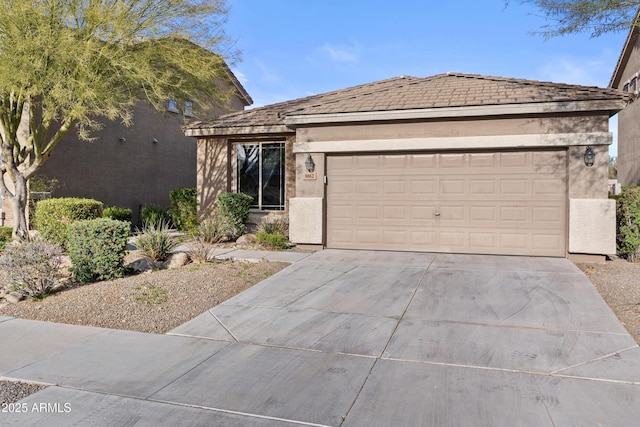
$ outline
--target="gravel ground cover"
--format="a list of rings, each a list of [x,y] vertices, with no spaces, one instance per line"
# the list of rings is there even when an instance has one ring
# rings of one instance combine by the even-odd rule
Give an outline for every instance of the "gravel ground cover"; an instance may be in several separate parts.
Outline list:
[[[640,263],[633,263],[620,259],[615,259],[602,264],[578,264],[578,266],[589,278],[598,290],[604,299],[636,341],[640,344]]]

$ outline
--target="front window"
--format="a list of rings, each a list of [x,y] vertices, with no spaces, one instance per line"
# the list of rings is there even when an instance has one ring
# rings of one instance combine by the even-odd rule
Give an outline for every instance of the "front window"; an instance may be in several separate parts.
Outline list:
[[[236,146],[236,164],[237,191],[250,195],[255,199],[251,208],[265,210],[284,210],[285,204],[285,148],[283,143],[264,142],[252,144],[240,144]]]

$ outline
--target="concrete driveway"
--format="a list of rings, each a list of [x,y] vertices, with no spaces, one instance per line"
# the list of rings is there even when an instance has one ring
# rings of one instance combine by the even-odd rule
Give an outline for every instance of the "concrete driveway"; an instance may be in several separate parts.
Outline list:
[[[57,331],[58,340],[38,322],[0,318],[0,336],[22,327],[41,340],[39,349],[21,359],[0,355],[0,376],[57,384],[22,401],[29,405],[42,402],[70,403],[71,411],[54,413],[0,413],[0,425],[84,425],[381,426],[634,426],[640,418],[640,350],[586,277],[566,259],[492,256],[325,250],[312,255],[163,336],[65,325],[49,326]],[[3,346],[12,354],[27,352],[17,343],[3,338]]]

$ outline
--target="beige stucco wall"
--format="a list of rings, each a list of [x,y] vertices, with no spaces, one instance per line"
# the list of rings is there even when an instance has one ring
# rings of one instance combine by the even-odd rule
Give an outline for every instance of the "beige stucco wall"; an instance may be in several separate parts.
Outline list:
[[[634,101],[618,114],[618,181],[623,185],[635,185],[640,184],[640,101]],[[620,75],[615,82],[615,88],[622,90],[625,84],[640,73],[640,37],[637,36],[637,29],[631,43],[628,47],[628,52],[623,52],[629,55],[623,68],[619,70]],[[638,83],[638,89],[640,89],[640,80]]]
[[[323,220],[325,191],[323,182],[325,155],[321,149],[324,142],[329,151],[353,151],[407,149],[413,140],[419,143],[415,146],[425,150],[432,146],[437,150],[456,149],[465,150],[465,141],[474,145],[473,149],[503,149],[505,142],[513,149],[524,148],[536,141],[536,147],[544,149],[545,139],[549,139],[549,135],[558,135],[552,142],[554,147],[565,147],[567,151],[567,207],[571,206],[567,237],[569,250],[578,253],[610,254],[612,245],[615,249],[615,215],[611,215],[611,207],[608,199],[608,146],[611,142],[611,137],[608,133],[608,114],[544,117],[533,117],[432,121],[417,123],[355,124],[298,128],[296,147],[296,176],[297,198],[290,213],[292,223],[302,222],[292,217],[298,213],[304,216],[304,221],[314,225]],[[291,240],[300,243],[315,243],[325,240],[317,235],[319,228],[315,226],[310,230],[291,229]],[[309,153],[315,161],[318,180],[304,180],[304,163]],[[596,154],[596,161],[593,167],[586,167],[583,157],[588,142]],[[584,235],[584,221],[601,225],[603,232]],[[591,134],[607,135],[607,138],[596,138],[594,144],[589,143]],[[582,204],[576,200],[588,200]]]
[[[634,38],[629,48],[630,48],[629,57],[620,75],[620,79],[619,83],[615,88],[622,89],[625,83],[630,80],[633,76],[640,72],[640,37],[634,34],[633,38]]]
[[[618,181],[623,185],[636,185],[640,184],[640,101],[635,101],[618,114]]]
[[[202,214],[215,207],[215,198],[220,192],[235,191],[235,179],[234,144],[245,143],[285,141],[285,211],[251,211],[249,221],[249,230],[253,231],[260,222],[275,217],[288,217],[290,199],[296,197],[296,168],[293,151],[293,144],[296,136],[292,134],[257,135],[236,135],[230,138],[224,137],[199,138],[197,145],[197,165],[198,209]]]
[[[553,134],[577,132],[608,132],[608,114],[603,114],[595,116],[564,116],[543,118],[537,117],[452,120],[400,123],[354,124],[333,126],[311,127],[299,127],[296,134],[298,142],[358,140],[373,139],[385,139],[453,137],[507,135],[544,134]]]

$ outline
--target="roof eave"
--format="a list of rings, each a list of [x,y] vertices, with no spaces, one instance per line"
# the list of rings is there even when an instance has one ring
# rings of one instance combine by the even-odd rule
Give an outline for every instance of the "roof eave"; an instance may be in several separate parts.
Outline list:
[[[289,115],[284,118],[285,125],[292,127],[303,125],[334,123],[380,121],[425,119],[515,115],[534,114],[547,114],[572,112],[605,111],[612,115],[623,109],[629,102],[622,97],[618,99],[534,103],[449,107],[384,111],[357,112],[347,113],[335,113],[300,115]]]
[[[622,73],[631,54],[633,44],[635,43],[635,39],[638,37],[639,31],[638,26],[632,25],[627,36],[626,40],[617,62],[613,73],[609,83],[609,88],[614,88],[621,82]],[[640,7],[634,19],[634,22],[638,22],[640,19]]]
[[[224,127],[220,126],[216,127],[186,128],[184,132],[186,136],[200,138],[204,137],[217,136],[243,135],[258,134],[293,133],[293,131],[290,127],[283,125],[251,125],[249,126],[232,126]]]

